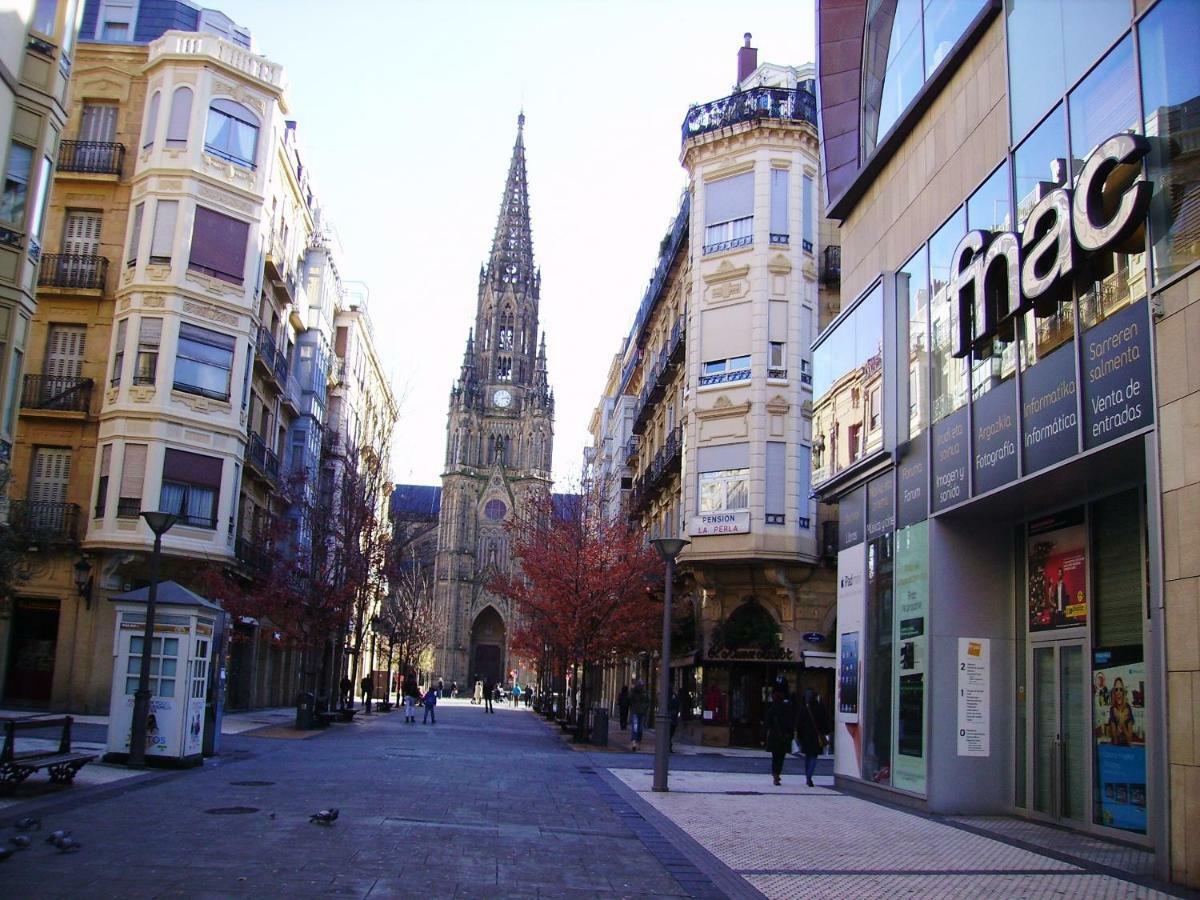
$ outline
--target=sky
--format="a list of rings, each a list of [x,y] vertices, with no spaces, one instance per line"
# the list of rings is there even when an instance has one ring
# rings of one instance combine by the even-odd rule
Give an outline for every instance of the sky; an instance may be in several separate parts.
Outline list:
[[[736,80],[736,53],[748,31],[761,61],[795,65],[814,60],[814,14],[811,0],[786,3],[695,0],[420,0],[205,0],[251,30],[257,51],[285,67],[291,111],[316,194],[341,237],[343,278],[367,282],[376,344],[402,408],[392,455],[395,482],[440,484],[449,396],[476,310],[479,267],[488,257],[516,132],[516,117],[523,108],[535,261],[542,273],[540,317],[556,401],[554,477],[563,488],[579,481],[590,416],[598,402],[613,355],[629,331],[687,179],[680,163],[680,126],[690,104],[727,96]]]

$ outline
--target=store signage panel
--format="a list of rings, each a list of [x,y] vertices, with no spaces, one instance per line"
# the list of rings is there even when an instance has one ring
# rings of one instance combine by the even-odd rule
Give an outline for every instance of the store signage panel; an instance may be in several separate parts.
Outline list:
[[[1015,480],[1018,475],[1017,455],[1018,423],[1015,379],[1011,379],[993,387],[974,402],[973,413],[974,440],[972,450],[974,471],[973,488],[974,494],[982,494]]]
[[[690,536],[707,536],[727,534],[741,534],[750,532],[750,512],[748,511],[730,512],[703,513],[693,517],[689,531]]]
[[[926,519],[928,514],[927,431],[922,431],[902,449],[897,468],[897,527],[901,528]]]
[[[1021,374],[1023,463],[1026,475],[1038,471],[1076,454],[1078,450],[1077,386],[1075,376],[1075,343],[1067,342]]]
[[[990,753],[990,640],[985,638],[958,638],[958,668],[957,755],[967,757],[988,757]]]
[[[1150,322],[1147,302],[1141,301],[1121,310],[1085,332],[1082,339],[1083,361],[1083,420],[1085,449],[1093,449],[1153,423],[1152,371],[1149,341]]]
[[[968,452],[968,409],[963,407],[933,425],[932,500],[932,511],[937,512],[957,504],[968,497],[967,471]]]
[[[872,480],[867,486],[867,515],[865,533],[869,541],[894,531],[895,517],[893,511],[893,474],[889,472]]]
[[[899,649],[893,655],[893,741],[892,782],[895,787],[924,794],[926,786],[925,736],[927,715],[926,682],[928,658],[927,616],[928,606],[928,522],[922,522],[897,531],[895,561],[895,608],[893,645]]]
[[[865,534],[864,510],[865,496],[865,487],[859,487],[841,499],[839,503],[839,551],[845,550],[863,542]]]

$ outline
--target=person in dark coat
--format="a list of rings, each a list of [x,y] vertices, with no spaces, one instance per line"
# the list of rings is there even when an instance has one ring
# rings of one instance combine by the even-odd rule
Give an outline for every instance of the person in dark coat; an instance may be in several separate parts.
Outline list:
[[[780,686],[776,686],[773,690],[771,702],[768,706],[764,717],[765,735],[765,745],[772,755],[772,773],[775,786],[780,785],[784,758],[790,752],[796,729],[795,708]]]
[[[361,679],[360,686],[363,697],[365,711],[369,714],[371,711],[372,689],[372,679],[368,674]]]
[[[676,732],[680,716],[680,698],[679,694],[676,690],[672,689],[669,698],[668,707],[670,724],[669,737],[669,752],[673,752],[673,739]]]
[[[797,739],[805,758],[806,784],[814,787],[813,776],[818,758],[826,745],[829,726],[827,713],[817,694],[809,687],[804,693],[804,698],[796,713]]]
[[[631,748],[633,752],[638,752],[640,743],[642,739],[645,720],[649,710],[649,698],[644,683],[639,679],[635,684],[630,697],[630,704],[632,716],[631,721]]]
[[[483,694],[485,709],[485,713],[494,713],[493,705],[495,688],[491,678],[487,676],[484,681],[483,688]]]
[[[617,698],[617,705],[619,716],[620,728],[622,731],[627,730],[630,704],[629,689],[627,685],[623,685]]]

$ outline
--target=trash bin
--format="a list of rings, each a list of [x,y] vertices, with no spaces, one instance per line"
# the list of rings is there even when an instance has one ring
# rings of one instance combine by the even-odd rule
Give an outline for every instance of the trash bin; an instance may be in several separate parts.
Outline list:
[[[310,730],[314,728],[315,694],[303,691],[298,694],[296,703],[297,707],[295,728],[299,730]]]
[[[592,726],[590,743],[594,745],[603,746],[607,746],[608,742],[609,722],[608,711],[602,707],[595,707],[592,712]]]

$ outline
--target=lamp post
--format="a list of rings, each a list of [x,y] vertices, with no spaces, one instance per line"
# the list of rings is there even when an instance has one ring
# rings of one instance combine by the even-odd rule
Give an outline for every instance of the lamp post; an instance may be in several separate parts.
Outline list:
[[[664,595],[663,624],[658,713],[656,718],[655,757],[652,790],[656,792],[667,792],[670,742],[670,701],[671,614],[674,571],[676,557],[691,542],[680,538],[659,538],[651,541],[666,564],[666,575]]]
[[[86,558],[82,557],[74,566],[74,583],[78,593],[85,601],[87,609],[91,609],[91,574],[92,566]]]
[[[151,562],[151,576],[148,593],[138,685],[135,693],[128,762],[129,766],[144,767],[146,729],[151,697],[149,684],[154,628],[155,608],[160,566],[162,537],[178,520],[178,516],[172,513],[147,511],[140,514],[155,535]]]

